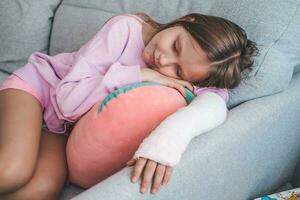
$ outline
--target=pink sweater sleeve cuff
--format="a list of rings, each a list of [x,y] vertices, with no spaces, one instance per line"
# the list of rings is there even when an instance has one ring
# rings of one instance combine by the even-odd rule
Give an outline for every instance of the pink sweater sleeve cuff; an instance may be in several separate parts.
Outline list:
[[[229,98],[229,94],[228,89],[223,88],[209,87],[195,87],[195,93],[198,97],[201,93],[202,94],[206,92],[213,92],[217,94],[223,98],[225,102],[228,102]]]
[[[112,65],[106,73],[103,80],[103,85],[111,92],[117,89],[133,83],[141,82],[142,81],[141,76],[141,70],[139,65],[126,66],[122,65],[118,62],[117,62],[113,64]]]

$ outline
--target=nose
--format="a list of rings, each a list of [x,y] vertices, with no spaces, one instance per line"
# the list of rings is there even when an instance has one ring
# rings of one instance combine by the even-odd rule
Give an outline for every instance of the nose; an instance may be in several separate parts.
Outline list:
[[[178,61],[179,60],[175,59],[177,58],[171,55],[160,54],[160,55],[157,60],[158,63],[157,63],[159,67],[167,67],[176,66],[176,65]]]

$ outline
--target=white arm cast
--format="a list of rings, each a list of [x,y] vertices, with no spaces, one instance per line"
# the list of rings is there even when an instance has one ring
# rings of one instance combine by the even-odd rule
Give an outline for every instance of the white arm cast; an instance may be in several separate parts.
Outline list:
[[[133,158],[136,159],[142,157],[153,160],[163,165],[172,166],[176,165],[180,160],[182,153],[184,152],[192,138],[201,134],[207,132],[223,123],[225,120],[228,112],[225,101],[217,94],[212,92],[207,92],[198,96],[187,106],[180,109],[176,112],[165,119],[158,127],[154,129],[148,137],[143,140]]]

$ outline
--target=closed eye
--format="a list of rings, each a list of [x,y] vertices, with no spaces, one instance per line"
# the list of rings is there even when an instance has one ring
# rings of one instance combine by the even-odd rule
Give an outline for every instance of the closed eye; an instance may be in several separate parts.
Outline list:
[[[176,53],[178,53],[178,50],[176,46],[176,40],[173,45],[173,48]]]
[[[181,74],[181,69],[179,65],[177,68],[176,75],[182,79]]]

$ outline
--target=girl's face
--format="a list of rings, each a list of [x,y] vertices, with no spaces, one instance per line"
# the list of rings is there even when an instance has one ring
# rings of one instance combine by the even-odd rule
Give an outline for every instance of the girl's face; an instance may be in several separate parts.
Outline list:
[[[173,78],[180,79],[192,82],[195,81],[200,81],[206,79],[209,75],[210,66],[210,62],[207,57],[203,50],[189,32],[185,30],[182,26],[177,26],[168,28],[156,34],[152,38],[145,47],[143,54],[143,58],[150,68],[155,70],[165,75]]]

